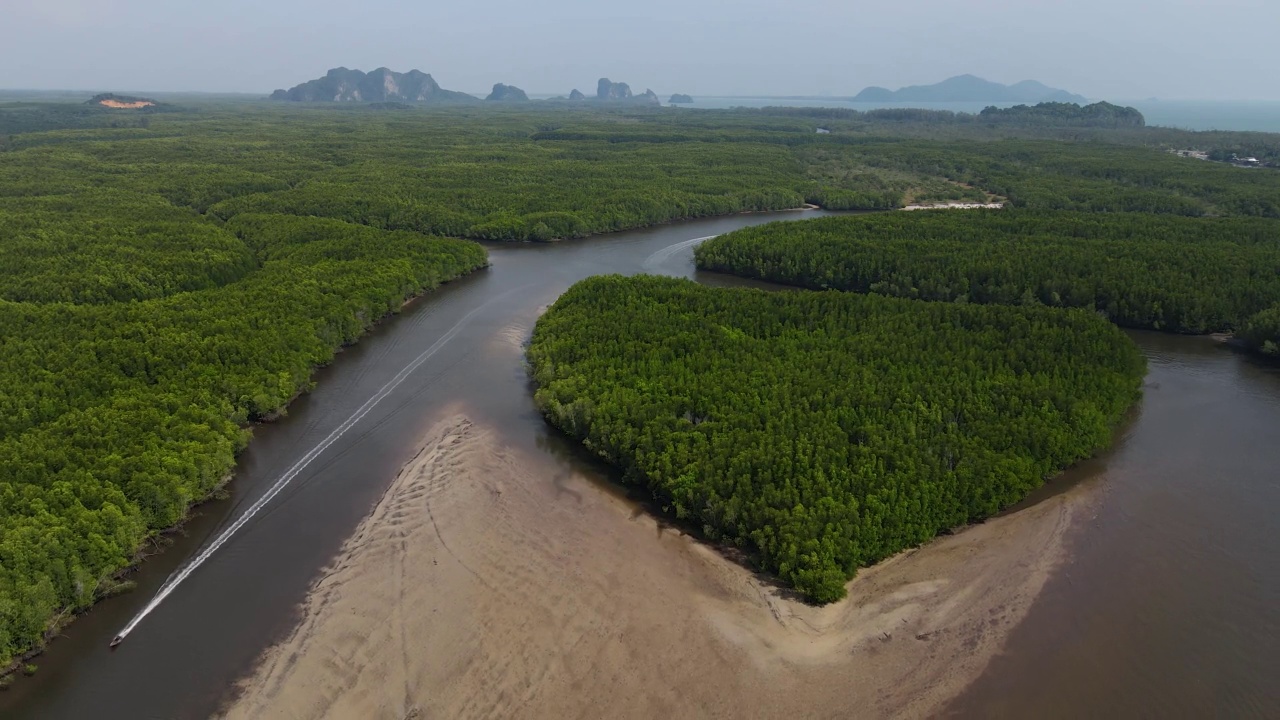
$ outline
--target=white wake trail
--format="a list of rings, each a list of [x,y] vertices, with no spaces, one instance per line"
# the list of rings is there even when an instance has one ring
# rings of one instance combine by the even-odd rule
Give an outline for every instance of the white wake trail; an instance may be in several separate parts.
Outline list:
[[[660,264],[664,262],[680,250],[719,236],[717,235],[712,235],[692,239],[674,244],[661,249],[650,255],[643,263],[643,267],[649,271],[657,270]]]
[[[135,629],[140,622],[160,605],[176,588],[207,560],[307,467],[313,461],[346,433],[401,384],[418,368],[452,340],[473,317],[487,306],[504,298],[526,286],[521,286],[508,291],[471,310],[434,343],[406,366],[323,440],[309,451],[291,467],[256,501],[233,523],[191,561],[168,579],[148,604],[138,612],[113,640],[113,645],[119,642]]]

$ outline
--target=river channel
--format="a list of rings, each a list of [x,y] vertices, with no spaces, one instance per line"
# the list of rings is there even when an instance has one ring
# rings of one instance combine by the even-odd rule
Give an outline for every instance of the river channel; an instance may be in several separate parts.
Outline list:
[[[691,277],[710,284],[744,284],[732,279],[693,271],[693,240],[768,221],[820,217],[821,210],[707,219],[555,244],[489,245],[492,267],[448,285],[410,305],[318,373],[316,390],[293,403],[286,417],[257,429],[230,486],[230,498],[203,504],[176,540],[141,565],[134,592],[104,602],[72,623],[38,660],[39,672],[0,694],[0,718],[202,718],[210,715],[265,648],[291,631],[309,587],[410,457],[440,410],[460,401],[512,445],[574,471],[600,477],[600,491],[610,490],[608,475],[548,428],[533,406],[524,369],[512,353],[493,353],[494,342],[522,342],[540,311],[577,280],[602,273],[651,273]],[[1092,484],[1100,499],[1084,530],[1073,536],[1070,558],[1054,575],[1002,654],[948,710],[953,717],[1275,717],[1280,707],[1280,561],[1280,372],[1207,339],[1133,333],[1151,363],[1144,399],[1114,449],[1072,473],[1069,482]],[[393,377],[447,334],[451,336],[400,387],[332,445],[138,626],[121,646],[108,651],[110,638],[152,597],[161,584]]]

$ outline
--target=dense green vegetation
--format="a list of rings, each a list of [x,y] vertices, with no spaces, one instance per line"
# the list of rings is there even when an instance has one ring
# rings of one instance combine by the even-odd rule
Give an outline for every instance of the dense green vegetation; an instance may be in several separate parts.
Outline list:
[[[1280,135],[1265,133],[1242,133],[1220,140],[1210,137],[1203,140],[1198,146],[1205,148],[1209,159],[1218,162],[1235,162],[1242,158],[1255,158],[1263,165],[1273,168],[1280,168]]]
[[[786,146],[801,161],[815,186],[795,186],[810,201],[824,206],[822,194],[838,195],[842,190],[871,197],[872,201],[832,205],[828,209],[881,209],[900,206],[913,189],[936,188],[941,180],[1007,199],[1013,206],[1030,209],[1099,212],[1143,212],[1197,216],[1247,215],[1280,218],[1280,177],[1269,171],[1255,171],[1185,159],[1156,150],[1246,140],[1258,133],[1190,133],[1162,128],[1113,129],[941,123],[905,119],[925,110],[895,110],[864,113],[841,109],[773,108],[740,113],[729,124],[715,112],[675,112],[643,123],[563,123],[533,136],[541,142],[591,142],[656,145],[750,142]],[[839,174],[819,175],[809,163],[816,157],[822,166],[839,168]],[[829,135],[813,134],[818,126],[832,129]]]
[[[1280,300],[1280,221],[1255,218],[1203,219],[1128,213],[932,211],[821,219],[799,223],[777,223],[737,231],[706,242],[696,251],[697,263],[703,268],[812,288],[828,288],[931,300],[1010,304],[1038,304],[1091,309],[1124,326],[1196,333],[1241,329],[1252,315]]]
[[[1137,109],[1101,102],[1082,106],[1076,103],[1054,102],[1043,102],[1035,105],[1020,105],[1004,108],[991,106],[976,114],[970,113],[919,108],[883,108],[864,111],[840,108],[771,107],[760,111],[771,114],[868,122],[910,122],[937,125],[1002,125],[1014,127],[1129,128],[1145,127],[1145,118]]]
[[[922,141],[906,143],[870,144],[849,148],[855,159],[876,166],[945,177],[1007,198],[1016,207],[1041,210],[1076,210],[1088,212],[1145,212],[1191,216],[1244,215],[1280,218],[1280,175],[1194,161],[1140,147],[1036,141],[946,143]]]
[[[803,205],[801,165],[782,148],[760,145],[600,147],[563,143],[492,149],[487,162],[475,163],[470,147],[451,152],[418,144],[406,136],[400,148],[384,148],[377,155],[397,153],[438,156],[419,160],[401,155],[388,163],[372,158],[325,173],[322,178],[283,191],[238,197],[215,205],[210,212],[220,218],[246,211],[322,215],[380,227],[435,232],[487,240],[549,240],[659,223],[678,218],[718,215],[749,210],[777,210]],[[506,163],[499,176],[494,177],[494,163]],[[429,175],[419,170],[419,163],[430,165]]]
[[[82,609],[105,591],[148,536],[181,520],[190,503],[208,495],[231,472],[249,420],[272,416],[309,383],[312,370],[406,298],[486,263],[484,249],[471,242],[430,238],[424,232],[482,237],[547,239],[659,222],[682,216],[797,206],[814,182],[786,146],[754,143],[683,145],[537,142],[531,136],[568,114],[386,112],[376,109],[286,111],[239,106],[128,118],[129,127],[109,127],[116,113],[79,103],[72,106],[5,106],[10,129],[0,161],[0,444],[0,667],[39,642],[54,614]]]
[[[1252,316],[1244,327],[1243,337],[1249,345],[1267,355],[1274,357],[1280,357],[1280,303]]]
[[[0,197],[0,245],[6,250],[0,257],[0,298],[11,301],[97,303],[150,299],[184,291],[218,287],[242,278],[258,266],[253,253],[240,239],[186,209],[178,208],[161,197],[106,189],[89,189],[74,195],[51,195],[26,198]]]
[[[0,103],[0,152],[17,141],[18,134],[69,128],[102,128],[147,127],[153,113],[166,111],[166,108],[149,107],[139,111],[126,112],[83,103],[60,103],[25,102],[21,103]]]
[[[1104,101],[1082,106],[1076,103],[1054,102],[1043,102],[1032,106],[1024,104],[1006,108],[986,107],[977,117],[978,122],[1009,123],[1023,125],[1041,125],[1061,127],[1091,127],[1114,128],[1128,127],[1139,128],[1145,126],[1145,117],[1133,107],[1121,107]]]
[[[191,503],[208,495],[228,475],[247,436],[243,423],[277,412],[308,383],[314,366],[328,362],[337,348],[356,339],[376,319],[399,308],[404,299],[486,263],[485,251],[473,243],[377,230],[333,220],[265,215],[238,216],[222,228],[154,197],[104,191],[0,201],[0,242],[7,249],[0,264],[0,517],[0,664],[38,642],[50,617],[61,608],[84,608],[130,560],[147,535],[180,521]]]
[[[194,98],[136,112],[88,106],[83,95],[52,103],[42,96],[0,104],[0,661],[31,648],[56,612],[83,608],[129,560],[145,537],[180,519],[189,503],[208,494],[232,467],[246,421],[272,415],[307,384],[312,368],[405,298],[486,262],[479,245],[430,236],[504,240],[546,240],[617,230],[689,217],[816,204],[832,209],[889,209],[911,201],[1007,197],[1025,208],[1141,210],[1190,215],[1276,215],[1275,175],[1171,157],[1162,149],[1197,146],[1198,135],[1148,129],[1127,131],[979,123],[935,123],[883,116],[849,117],[773,111],[721,112],[560,103],[431,109],[395,104],[319,108],[238,101],[213,104]],[[1258,337],[1275,337],[1275,314],[1259,314],[1249,326]],[[1215,134],[1219,145],[1254,140]]]
[[[940,531],[990,515],[1019,499],[1059,470],[1108,444],[1114,427],[1136,396],[1146,366],[1137,348],[1117,329],[1092,313],[1044,308],[933,303],[845,293],[776,293],[708,288],[683,280],[612,277],[591,278],[572,287],[537,323],[528,355],[538,387],[537,402],[550,421],[623,470],[627,481],[645,485],[680,517],[698,523],[707,536],[739,545],[757,554],[760,564],[820,603],[838,599],[855,569],[927,540]]]

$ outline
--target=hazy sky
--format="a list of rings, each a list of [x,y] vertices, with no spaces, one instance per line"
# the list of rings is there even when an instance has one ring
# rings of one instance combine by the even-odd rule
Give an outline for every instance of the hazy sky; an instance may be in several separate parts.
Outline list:
[[[0,88],[266,92],[319,76],[330,67],[422,69],[447,88],[479,93],[497,82],[515,84],[533,93],[566,93],[574,87],[590,92],[601,75],[664,94],[853,94],[866,85],[897,86],[935,82],[954,74],[971,73],[1002,82],[1034,79],[1094,98],[1280,99],[1280,0],[915,0],[911,2],[736,0],[451,0],[0,0]]]

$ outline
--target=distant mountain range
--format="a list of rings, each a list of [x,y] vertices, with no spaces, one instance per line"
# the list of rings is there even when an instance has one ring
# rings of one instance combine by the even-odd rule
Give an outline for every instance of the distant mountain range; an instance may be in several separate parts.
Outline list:
[[[966,74],[950,78],[937,84],[922,86],[909,86],[893,91],[880,87],[867,87],[851,100],[855,102],[976,102],[1025,103],[1058,102],[1084,104],[1088,102],[1085,97],[1062,90],[1049,87],[1037,81],[1029,80],[1010,85],[1005,85]]]
[[[288,90],[278,89],[271,95],[271,99],[301,102],[413,102],[419,103],[460,102],[475,103],[480,99],[465,93],[442,89],[431,75],[415,70],[400,74],[383,67],[367,73],[340,67],[329,70],[324,77],[302,83]]]
[[[399,73],[383,67],[367,73],[342,67],[329,70],[324,77],[308,81],[287,90],[281,89],[274,91],[270,97],[274,100],[317,103],[322,102],[415,103],[480,103],[479,98],[466,93],[442,89],[431,75],[415,69],[405,73]],[[598,82],[596,95],[591,98],[574,89],[568,100],[589,100],[612,103],[659,105],[661,101],[651,89],[635,96],[626,82],[614,82],[602,77]],[[518,87],[497,83],[486,101],[524,102],[529,100],[525,92]]]
[[[416,69],[402,74],[382,66],[368,73],[339,66],[330,70],[322,77],[302,83],[288,90],[280,89],[271,94],[271,99],[297,102],[438,103],[478,103],[481,99],[466,93],[443,89],[431,76]],[[1083,97],[1030,80],[1007,86],[970,75],[961,75],[933,85],[907,87],[894,91],[878,87],[868,87],[853,98],[853,102],[966,102],[1021,103],[1058,102],[1084,104],[1089,102]],[[595,96],[591,97],[574,90],[568,99],[618,103],[659,105],[661,101],[651,89],[635,96],[626,83],[600,78]],[[498,83],[487,99],[493,101],[526,101],[527,97],[521,89]],[[683,96],[677,96],[675,102],[686,102]]]

